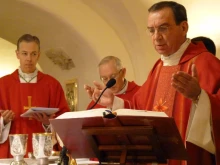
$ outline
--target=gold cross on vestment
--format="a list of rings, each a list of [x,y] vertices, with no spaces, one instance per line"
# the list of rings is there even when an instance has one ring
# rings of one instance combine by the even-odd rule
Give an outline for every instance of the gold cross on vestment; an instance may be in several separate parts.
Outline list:
[[[27,96],[28,98],[28,106],[24,106],[24,110],[27,110],[31,108],[31,107],[35,107],[31,105],[31,102],[32,96]],[[31,117],[28,119],[33,119]]]

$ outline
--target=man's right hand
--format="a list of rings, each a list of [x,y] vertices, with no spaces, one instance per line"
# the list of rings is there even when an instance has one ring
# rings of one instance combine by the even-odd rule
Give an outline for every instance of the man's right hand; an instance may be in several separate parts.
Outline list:
[[[114,100],[114,95],[110,89],[106,89],[102,96],[101,97],[98,103],[99,104],[103,106],[105,106],[111,108],[112,108]],[[102,84],[95,81],[93,82],[95,86],[94,89],[92,96],[93,101],[95,101],[96,102],[102,92],[105,88],[106,87]]]
[[[15,116],[15,113],[11,110],[0,110],[1,114],[1,115],[3,118],[4,125],[5,125],[14,120]]]
[[[88,94],[90,99],[92,99],[92,95],[94,91],[94,88],[90,86],[85,84],[84,87],[84,88]]]

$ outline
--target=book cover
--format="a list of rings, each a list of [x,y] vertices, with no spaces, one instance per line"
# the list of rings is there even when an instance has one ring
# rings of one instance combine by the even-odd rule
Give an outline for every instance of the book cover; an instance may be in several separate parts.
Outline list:
[[[54,108],[40,107],[31,107],[31,108],[19,116],[24,117],[31,117],[33,113],[46,113],[47,115],[51,115],[59,111],[59,108]]]

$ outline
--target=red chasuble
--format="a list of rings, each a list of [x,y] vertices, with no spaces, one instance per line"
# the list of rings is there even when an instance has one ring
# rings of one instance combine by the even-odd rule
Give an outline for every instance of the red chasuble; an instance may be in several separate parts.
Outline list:
[[[69,110],[64,94],[63,90],[60,84],[57,80],[50,76],[39,71],[38,70],[37,83],[20,83],[18,74],[18,70],[9,75],[0,78],[0,110],[13,110],[15,113],[15,118],[11,124],[10,134],[28,134],[28,138],[27,153],[32,151],[32,133],[38,133],[45,132],[42,126],[42,123],[33,119],[21,117],[19,116],[31,107],[44,107],[59,108],[59,112],[55,114],[58,115],[57,116]],[[12,157],[10,154],[9,140],[5,141],[7,142],[0,144],[0,158],[5,158]]]
[[[116,95],[116,96],[125,100],[130,101],[132,100],[132,98],[137,91],[139,90],[140,86],[137,85],[134,81],[130,82],[128,80],[128,86],[126,92],[121,94]],[[101,105],[97,104],[93,109],[98,108],[107,108]],[[96,102],[92,101],[91,101],[87,108],[88,109]]]
[[[216,146],[216,152],[215,157],[211,154],[203,149],[191,143],[185,141],[186,131],[187,126],[189,117],[190,109],[192,104],[191,100],[187,99],[181,94],[177,92],[171,93],[174,98],[173,103],[168,105],[164,104],[163,98],[166,98],[166,90],[161,87],[163,84],[161,83],[160,76],[163,76],[166,71],[163,70],[167,68],[165,68],[162,61],[158,60],[151,71],[147,80],[133,98],[134,98],[130,106],[125,100],[125,108],[131,108],[147,110],[158,110],[156,106],[160,103],[164,105],[158,109],[163,109],[167,114],[166,107],[173,110],[167,115],[174,117],[176,123],[183,140],[186,145],[187,151],[189,154],[189,159],[187,162],[183,161],[170,160],[167,164],[172,165],[214,165],[212,164],[220,165],[220,89],[220,60],[208,52],[205,47],[201,42],[196,45],[191,43],[186,50],[181,58],[179,63],[177,67],[180,70],[191,74],[191,67],[192,63],[195,63],[198,74],[200,86],[208,93],[211,103],[211,118],[212,132],[215,148]],[[157,89],[163,89],[164,92],[158,92]],[[170,89],[172,87],[166,87]],[[171,71],[172,74],[172,68]]]

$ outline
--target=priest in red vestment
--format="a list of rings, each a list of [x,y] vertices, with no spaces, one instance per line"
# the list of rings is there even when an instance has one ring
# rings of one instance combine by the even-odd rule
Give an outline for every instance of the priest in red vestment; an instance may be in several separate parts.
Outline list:
[[[98,66],[100,78],[102,82],[103,82],[105,86],[106,84],[111,78],[115,78],[116,80],[116,84],[112,87],[110,88],[114,95],[125,100],[131,101],[133,96],[138,90],[140,87],[133,81],[127,81],[125,78],[126,72],[126,68],[123,68],[122,62],[121,61],[118,57],[112,56],[105,56],[100,62]],[[93,90],[90,86],[86,85],[84,86],[91,98],[92,90]],[[91,107],[96,103],[93,101],[91,101],[87,107],[87,109],[91,109]],[[97,104],[92,108],[104,108],[106,107],[99,104]]]
[[[195,44],[191,43],[191,40],[187,38],[188,27],[186,10],[184,6],[175,2],[169,1],[162,1],[155,4],[149,8],[148,23],[148,30],[154,46],[156,50],[161,56],[152,69],[146,81],[133,98],[133,101],[128,104],[128,102],[114,96],[110,90],[106,90],[98,103],[109,107],[113,107],[117,104],[126,108],[159,111],[164,111],[168,116],[173,117],[176,123],[187,150],[189,158],[187,161],[182,160],[168,160],[167,165],[220,165],[220,89],[220,61],[207,50],[202,42]],[[95,102],[104,86],[97,82],[94,82],[95,87],[92,97]]]
[[[61,114],[69,110],[68,105],[65,98],[63,90],[60,84],[56,79],[49,75],[43,73],[37,70],[36,65],[40,55],[40,42],[38,38],[29,34],[25,34],[18,39],[17,45],[17,49],[16,53],[18,58],[20,62],[20,67],[11,74],[0,78],[0,99],[1,121],[0,126],[1,130],[0,145],[0,158],[4,158],[13,157],[10,153],[10,149],[8,137],[9,134],[28,134],[27,153],[32,151],[32,133],[38,133],[47,132],[51,131],[49,119],[56,116]],[[40,113],[34,114],[31,118],[19,116],[32,107],[59,108],[59,111],[54,115],[48,116],[44,113]]]

